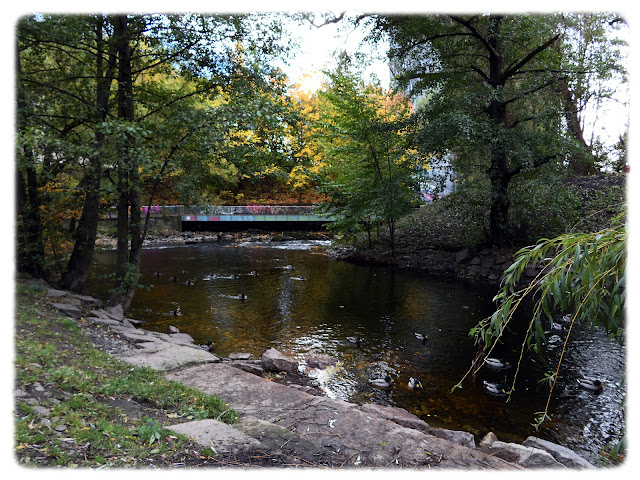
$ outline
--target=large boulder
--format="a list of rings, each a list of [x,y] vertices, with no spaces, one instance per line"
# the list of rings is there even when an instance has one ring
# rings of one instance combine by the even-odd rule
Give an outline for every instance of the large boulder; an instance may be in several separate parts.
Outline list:
[[[313,354],[307,358],[307,366],[310,368],[314,368],[323,369],[336,364],[337,360],[329,355],[323,354]]]
[[[541,449],[533,447],[528,447],[518,444],[499,441],[494,441],[491,446],[490,452],[496,456],[503,459],[520,465],[527,468],[565,468],[562,464],[555,460],[551,454]]]
[[[271,347],[262,354],[262,366],[265,371],[272,371],[279,372],[281,371],[293,373],[298,373],[298,362],[291,358],[284,356],[281,352]]]
[[[590,463],[581,457],[572,450],[562,446],[530,435],[522,444],[528,447],[533,447],[544,450],[551,454],[557,461],[570,468],[596,468]]]

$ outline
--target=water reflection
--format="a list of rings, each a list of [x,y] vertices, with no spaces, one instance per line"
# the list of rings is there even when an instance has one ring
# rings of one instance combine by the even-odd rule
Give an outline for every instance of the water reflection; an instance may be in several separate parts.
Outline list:
[[[468,330],[492,311],[493,289],[380,267],[360,266],[330,260],[309,241],[273,246],[250,244],[204,244],[196,246],[146,249],[143,255],[143,282],[154,287],[137,292],[129,316],[146,321],[144,328],[166,332],[170,324],[191,335],[199,343],[213,342],[216,353],[224,357],[234,352],[249,352],[257,359],[264,348],[274,347],[303,362],[310,353],[326,353],[338,359],[337,367],[323,372],[311,371],[328,396],[359,403],[370,402],[403,407],[435,426],[466,430],[480,436],[492,429],[501,440],[522,442],[525,437],[535,433],[530,425],[534,413],[545,408],[547,390],[537,382],[548,368],[535,358],[525,358],[512,401],[486,393],[482,382],[509,382],[514,372],[482,369],[474,383],[469,382],[452,394],[451,389],[468,369],[476,351]],[[540,436],[573,448],[593,461],[599,449],[619,430],[623,422],[619,411],[623,396],[624,348],[601,336],[574,330],[565,362],[551,406],[552,422],[545,426]],[[111,251],[99,256],[89,289],[95,294],[110,287],[98,280],[100,274],[112,270],[115,256]],[[600,378],[606,386],[602,395],[594,395],[579,388],[576,379],[583,376]],[[495,353],[517,363],[521,348],[508,337]],[[554,332],[547,345],[552,358],[559,356],[567,332]],[[370,386],[369,379],[387,374],[394,378],[394,387],[386,391]],[[425,388],[419,392],[408,387],[409,377],[417,377]],[[351,335],[363,338],[359,347],[347,341]],[[427,335],[426,343],[416,338],[416,332]],[[602,363],[601,351],[607,351],[607,364]]]

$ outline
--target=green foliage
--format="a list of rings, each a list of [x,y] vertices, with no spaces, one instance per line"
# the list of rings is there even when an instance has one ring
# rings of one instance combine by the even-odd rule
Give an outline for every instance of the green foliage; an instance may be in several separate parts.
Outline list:
[[[330,226],[343,233],[352,233],[364,229],[368,231],[376,224],[386,224],[393,248],[396,220],[408,211],[415,197],[416,181],[413,175],[422,158],[412,148],[412,134],[408,120],[411,112],[410,105],[405,98],[382,90],[372,85],[363,85],[356,74],[350,72],[348,62],[343,59],[344,64],[334,72],[328,72],[329,84],[319,95],[325,100],[321,104],[322,146],[326,158],[321,191],[329,196],[329,201],[322,206],[326,212],[336,215],[339,219]]]
[[[509,191],[511,202],[509,214],[509,227],[512,240],[516,245],[530,244],[541,238],[548,238],[557,236],[572,229],[579,220],[583,212],[581,196],[575,190],[564,185],[564,177],[558,168],[544,168],[537,172],[520,175],[513,181]]]
[[[162,427],[158,421],[148,417],[143,418],[144,423],[136,429],[137,436],[145,443],[152,445],[156,442],[160,442],[165,437],[170,434],[170,431]]]

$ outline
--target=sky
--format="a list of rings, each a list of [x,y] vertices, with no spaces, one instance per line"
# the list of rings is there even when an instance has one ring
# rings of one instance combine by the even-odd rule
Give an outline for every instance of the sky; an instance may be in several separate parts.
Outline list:
[[[335,65],[333,61],[333,52],[344,50],[351,54],[365,51],[369,48],[361,44],[365,33],[362,28],[356,29],[342,25],[330,24],[319,28],[311,25],[301,25],[295,22],[289,22],[289,27],[291,34],[299,38],[301,51],[285,70],[292,82],[301,82],[303,88],[310,90],[317,90],[321,84],[321,73],[323,69],[330,68]],[[384,58],[372,62],[365,72],[366,75],[374,74],[385,88],[389,86],[389,71],[388,64]],[[373,52],[377,57],[384,57],[385,49],[382,45]]]

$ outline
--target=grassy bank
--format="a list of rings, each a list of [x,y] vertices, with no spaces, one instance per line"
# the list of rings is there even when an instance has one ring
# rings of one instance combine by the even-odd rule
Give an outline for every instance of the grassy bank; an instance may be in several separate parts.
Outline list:
[[[14,408],[15,444],[15,460],[23,466],[106,467],[218,465],[226,460],[163,427],[193,419],[215,418],[230,423],[234,422],[236,413],[220,400],[174,382],[165,381],[161,373],[147,368],[132,367],[115,359],[98,346],[116,340],[107,338],[110,334],[100,327],[62,317],[50,306],[44,288],[19,280],[16,285],[15,318],[15,376],[16,404]]]

